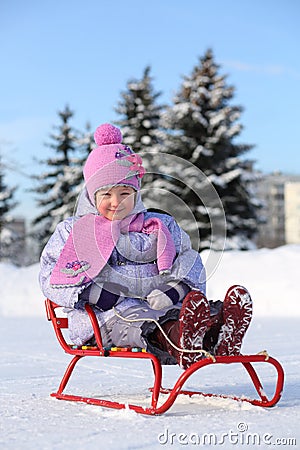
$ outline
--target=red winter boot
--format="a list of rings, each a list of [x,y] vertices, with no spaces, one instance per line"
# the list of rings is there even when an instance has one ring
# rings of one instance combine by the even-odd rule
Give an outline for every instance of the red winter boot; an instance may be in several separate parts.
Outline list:
[[[248,328],[252,318],[252,301],[249,293],[246,288],[238,285],[233,285],[227,292],[223,304],[223,314],[224,324],[221,328],[218,340],[215,349],[215,355],[221,356],[230,355],[239,355],[243,338]]]
[[[186,350],[199,350],[203,349],[203,339],[207,329],[210,319],[210,307],[205,295],[198,291],[190,291],[185,298],[182,305],[179,318],[179,347]],[[183,369],[187,369],[192,364],[203,358],[203,353],[199,352],[195,353],[177,352],[177,362]]]
[[[204,336],[210,323],[210,309],[209,304],[205,296],[200,291],[190,291],[183,301],[179,316],[179,320],[169,320],[162,325],[163,333],[158,327],[151,335],[150,340],[152,344],[162,350],[167,352],[174,357],[183,369],[187,369],[190,365],[199,360],[203,357],[203,352],[192,353],[178,351],[179,348],[187,350],[202,350]]]

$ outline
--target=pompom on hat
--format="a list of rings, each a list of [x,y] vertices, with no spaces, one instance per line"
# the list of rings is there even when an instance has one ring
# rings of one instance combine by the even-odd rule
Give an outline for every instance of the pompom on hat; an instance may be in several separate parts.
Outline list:
[[[122,134],[120,129],[110,124],[102,124],[95,130],[94,138],[97,146],[89,155],[84,166],[83,172],[87,190],[91,201],[94,203],[94,197],[96,192],[101,189],[118,185],[124,185],[132,187],[136,190],[140,190],[140,181],[146,172],[142,164],[142,158],[131,150],[127,145],[122,144]]]

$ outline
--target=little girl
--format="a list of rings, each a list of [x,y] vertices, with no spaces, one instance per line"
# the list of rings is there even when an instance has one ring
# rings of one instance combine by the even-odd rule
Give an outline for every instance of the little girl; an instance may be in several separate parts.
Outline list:
[[[219,356],[239,354],[244,335],[251,321],[252,303],[248,292],[243,286],[234,286],[229,289],[223,302],[208,302],[205,296],[205,271],[199,254],[191,248],[190,239],[171,216],[147,211],[142,202],[140,192],[140,184],[145,171],[142,165],[142,159],[127,146],[122,144],[122,135],[119,129],[109,124],[105,124],[98,127],[95,133],[96,148],[90,153],[83,169],[85,188],[79,200],[76,215],[60,223],[41,254],[40,284],[44,295],[60,305],[66,307],[69,321],[70,338],[76,345],[93,342],[93,330],[84,306],[87,302],[92,305],[99,323],[104,347],[143,347],[157,356],[163,364],[178,364],[184,369],[203,357],[203,349]]]

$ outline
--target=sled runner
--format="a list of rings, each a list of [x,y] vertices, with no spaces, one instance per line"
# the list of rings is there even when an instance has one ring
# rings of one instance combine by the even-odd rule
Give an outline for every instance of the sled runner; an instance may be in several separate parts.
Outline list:
[[[74,356],[66,370],[57,392],[51,394],[51,396],[61,400],[77,401],[100,406],[118,409],[128,408],[142,414],[157,415],[165,413],[174,403],[178,395],[186,395],[190,396],[199,395],[210,397],[230,398],[235,400],[248,402],[254,405],[265,407],[272,407],[280,400],[284,382],[284,373],[281,364],[275,359],[268,356],[266,352],[254,355],[223,356],[207,357],[193,364],[180,375],[173,388],[168,389],[162,388],[162,365],[156,356],[142,349],[134,348],[112,348],[108,349],[103,347],[97,318],[90,305],[86,303],[86,309],[92,324],[97,345],[94,347],[85,345],[78,347],[67,343],[62,330],[68,329],[68,319],[59,315],[60,306],[48,299],[45,301],[48,320],[52,322],[57,338],[64,351]],[[126,358],[151,360],[154,376],[154,384],[152,388],[151,405],[147,407],[102,399],[68,394],[63,393],[77,363],[85,356],[93,356],[111,358]],[[249,375],[258,395],[256,399],[199,392],[195,391],[183,390],[183,386],[190,376],[203,367],[218,364],[241,364]],[[268,399],[255,369],[252,363],[270,364],[275,369],[276,377],[276,382],[273,397]],[[159,405],[160,394],[166,394],[163,400]]]

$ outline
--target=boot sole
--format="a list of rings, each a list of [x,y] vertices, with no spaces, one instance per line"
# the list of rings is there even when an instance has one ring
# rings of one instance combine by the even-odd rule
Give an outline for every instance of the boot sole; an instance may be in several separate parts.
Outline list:
[[[210,318],[210,307],[205,295],[197,291],[191,291],[185,298],[183,302],[179,318],[180,328],[180,338],[179,343],[181,348],[185,349],[200,350],[203,348],[203,340],[205,333],[206,333]],[[180,352],[178,356],[178,364],[184,369],[188,368],[192,364],[203,358],[203,353],[190,353]]]
[[[252,302],[251,297],[247,289],[239,285],[235,285],[228,289],[223,304],[223,310],[224,324],[221,328],[217,344],[215,348],[215,355],[221,356],[228,355],[239,355],[241,348],[243,338],[250,324],[252,317]]]

